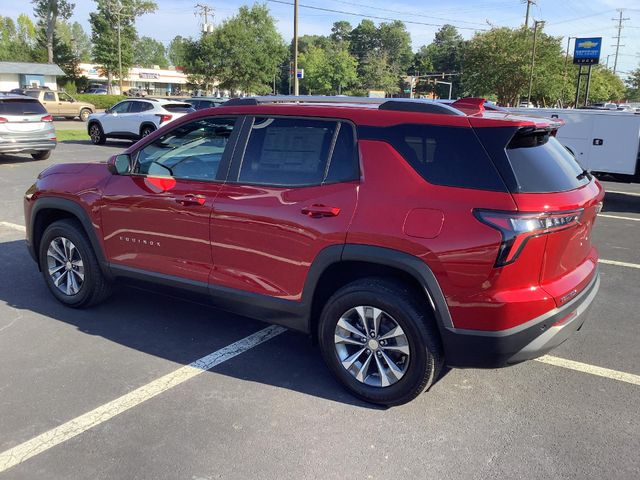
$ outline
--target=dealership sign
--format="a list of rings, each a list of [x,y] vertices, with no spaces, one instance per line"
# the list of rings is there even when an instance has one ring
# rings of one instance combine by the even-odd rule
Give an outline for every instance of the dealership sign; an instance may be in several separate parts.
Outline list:
[[[159,79],[159,75],[158,73],[140,72],[139,74],[139,78],[144,79]]]
[[[601,52],[602,37],[593,37],[591,38],[576,38],[574,51],[573,62],[574,64],[585,65],[589,65],[598,64]]]

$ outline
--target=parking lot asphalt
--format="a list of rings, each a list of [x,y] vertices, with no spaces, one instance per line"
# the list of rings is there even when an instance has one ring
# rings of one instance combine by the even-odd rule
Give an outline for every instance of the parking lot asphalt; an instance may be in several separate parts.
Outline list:
[[[423,479],[640,478],[640,382],[640,291],[640,197],[623,193],[608,194],[593,234],[603,259],[631,266],[603,262],[601,290],[582,330],[550,354],[555,358],[580,362],[580,369],[565,368],[535,361],[500,370],[450,370],[429,391],[405,406],[383,409],[358,401],[339,387],[323,364],[318,349],[303,335],[286,331],[215,366],[152,395],[140,386],[158,387],[166,375],[266,328],[265,324],[219,311],[207,306],[122,285],[107,302],[89,310],[71,310],[54,301],[24,246],[22,195],[42,169],[53,163],[103,160],[129,146],[129,142],[111,142],[101,147],[79,142],[60,144],[49,160],[37,162],[26,156],[0,157],[0,436],[0,479],[146,479],[419,478]],[[639,185],[603,182],[609,191],[640,193]],[[27,452],[24,461],[8,462],[5,452]],[[616,372],[602,376],[592,374],[596,366]],[[106,406],[91,422],[83,415]],[[59,428],[71,422],[74,431]]]

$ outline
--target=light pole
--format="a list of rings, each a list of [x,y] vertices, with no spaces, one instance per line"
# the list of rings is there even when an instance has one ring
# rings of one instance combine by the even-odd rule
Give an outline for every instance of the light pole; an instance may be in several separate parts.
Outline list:
[[[298,0],[294,0],[294,74],[294,95],[297,96],[299,95],[299,90],[298,67]]]
[[[534,32],[532,52],[530,73],[528,93],[527,100],[527,107],[529,106],[532,92],[533,76],[534,72],[537,35],[539,25],[543,25],[545,21],[534,21]]]

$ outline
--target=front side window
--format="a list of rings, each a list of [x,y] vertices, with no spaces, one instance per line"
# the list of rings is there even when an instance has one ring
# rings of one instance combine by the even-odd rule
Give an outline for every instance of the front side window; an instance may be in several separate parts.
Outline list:
[[[236,118],[203,118],[179,126],[146,146],[138,152],[133,174],[157,176],[169,176],[182,179],[209,180],[215,180],[228,142],[233,131],[236,122]]]
[[[59,93],[58,96],[59,96],[59,100],[65,102],[73,102],[73,100],[68,94],[64,93]]]
[[[343,181],[354,179],[348,178],[338,169],[333,173],[329,162],[337,144],[339,148],[336,163],[343,161],[350,163],[356,160],[353,154],[353,133],[348,133],[352,128],[349,124],[333,121],[309,119],[281,118],[269,118],[259,117],[254,119],[237,180],[242,183],[293,187],[298,186],[321,185],[331,176],[330,180],[335,182],[337,177]],[[343,127],[346,132],[340,142],[336,142]],[[348,154],[344,155],[345,143]],[[347,170],[354,171],[348,164]]]
[[[128,113],[130,106],[132,102],[125,101],[115,105],[111,110],[112,113],[117,113],[121,114],[124,113]]]

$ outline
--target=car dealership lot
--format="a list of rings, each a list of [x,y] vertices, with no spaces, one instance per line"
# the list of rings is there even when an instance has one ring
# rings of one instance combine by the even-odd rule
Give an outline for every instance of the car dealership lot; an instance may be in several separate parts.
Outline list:
[[[273,337],[259,344],[239,343],[232,358],[213,355],[220,362],[210,370],[180,378],[169,376],[183,367],[269,327],[264,324],[222,312],[202,305],[123,286],[106,303],[89,310],[70,310],[57,303],[48,292],[23,243],[22,194],[41,170],[52,163],[105,159],[129,146],[129,142],[109,142],[102,148],[81,142],[60,144],[48,161],[34,161],[25,155],[0,158],[0,264],[4,268],[0,281],[0,478],[174,478],[197,479],[230,478],[600,478],[637,478],[640,474],[640,348],[639,294],[640,276],[640,195],[639,185],[604,182],[609,193],[593,236],[603,259],[621,264],[602,263],[602,287],[584,328],[550,355],[580,363],[562,367],[536,361],[501,370],[451,370],[429,391],[403,407],[380,409],[358,401],[342,390],[323,365],[317,348],[306,337],[292,332],[270,331]],[[97,416],[84,415],[97,409]]]

